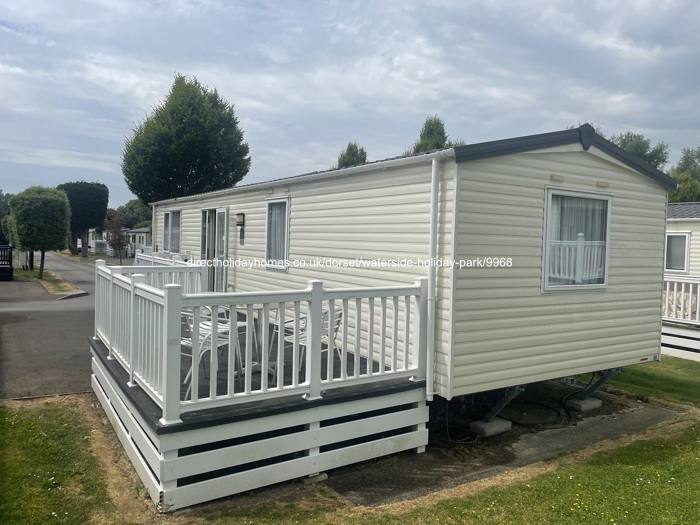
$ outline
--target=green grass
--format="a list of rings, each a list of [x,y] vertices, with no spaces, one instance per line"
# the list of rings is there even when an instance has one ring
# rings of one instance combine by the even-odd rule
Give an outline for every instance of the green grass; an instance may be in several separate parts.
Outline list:
[[[73,284],[66,281],[53,272],[45,268],[43,274],[42,285],[51,293],[58,293],[74,291],[76,288]],[[14,268],[13,275],[22,279],[37,280],[39,274],[38,265],[35,265],[36,270],[25,270],[21,268]]]
[[[663,356],[662,361],[627,367],[623,368],[623,373],[613,379],[610,385],[627,391],[641,398],[656,398],[676,403],[685,403],[700,407],[700,362],[691,361],[667,356]]]
[[[96,459],[91,453],[89,442],[90,429],[85,426],[79,413],[74,407],[63,404],[44,404],[20,409],[0,407],[0,522],[4,525],[40,525],[52,523],[69,524],[86,524],[95,510],[105,507],[105,503],[108,499],[104,480]]]
[[[364,521],[364,523],[414,523],[429,524],[436,523],[523,524],[551,523],[562,524],[614,524],[655,525],[667,523],[690,524],[700,521],[700,500],[697,496],[697,481],[700,476],[700,430],[695,426],[678,437],[668,440],[656,440],[639,442],[615,451],[598,454],[583,464],[539,476],[529,481],[502,488],[489,489],[475,496],[447,501],[400,516],[386,516]]]
[[[700,500],[697,496],[700,473],[700,421],[668,436],[642,440],[613,450],[599,453],[576,464],[561,457],[548,462],[552,470],[524,481],[486,489],[472,495],[426,504],[406,512],[391,512],[353,507],[327,489],[319,487],[293,502],[269,499],[258,505],[242,499],[216,505],[195,507],[192,512],[179,517],[157,516],[153,507],[136,523],[189,524],[280,524],[370,525],[453,524],[518,525],[525,524],[604,525],[625,524],[634,525],[691,524],[700,522]],[[89,429],[83,425],[80,414],[73,404],[29,405],[22,409],[0,408],[0,524],[86,523],[99,514],[101,523],[126,524],[124,514],[109,504],[101,472],[89,448]],[[615,388],[625,389],[639,397],[651,397],[700,406],[699,363],[666,357],[661,362],[626,368],[614,381]]]
[[[368,516],[357,516],[327,508],[317,509],[302,509],[296,504],[273,503],[253,510],[221,513],[207,516],[207,524],[238,524],[253,523],[261,525],[284,524],[371,525],[493,524],[506,525],[541,524],[584,525],[622,525],[694,524],[700,520],[700,500],[697,496],[697,481],[700,477],[700,428],[696,426],[673,438],[641,441],[614,451],[601,453],[576,466],[560,468],[527,481],[485,490],[473,496],[446,500],[405,513],[374,513]]]
[[[311,524],[386,525],[470,523],[507,525],[536,524],[628,524],[632,525],[689,524],[700,522],[700,500],[697,496],[697,484],[700,477],[700,426],[695,426],[669,438],[640,441],[612,451],[596,454],[590,459],[574,466],[559,468],[550,473],[539,475],[528,481],[485,490],[475,495],[425,506],[407,513],[374,513],[370,516],[357,517],[320,508],[300,510],[296,505],[279,504],[271,507],[257,508],[250,512],[210,515],[207,521],[214,524],[255,523],[262,524]],[[700,405],[700,363],[665,356],[661,362],[628,367],[612,383],[616,388],[623,389],[638,397],[663,399],[672,402]]]

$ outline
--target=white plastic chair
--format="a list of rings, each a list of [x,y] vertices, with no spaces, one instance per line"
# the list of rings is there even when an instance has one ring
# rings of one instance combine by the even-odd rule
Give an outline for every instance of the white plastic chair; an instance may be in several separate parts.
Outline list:
[[[181,324],[181,345],[191,349],[191,354],[181,353],[186,357],[191,358],[192,362],[184,381],[188,386],[185,396],[185,400],[189,397],[191,390],[191,378],[195,363],[194,356],[197,355],[196,365],[198,366],[204,354],[216,347],[219,357],[229,342],[229,335],[231,328],[231,322],[227,315],[217,317],[217,323],[216,334],[213,333],[213,318],[210,307],[201,307],[205,311],[210,313],[200,316],[198,341],[193,343],[194,326],[193,328],[194,318],[191,312],[183,312]],[[238,367],[235,374],[242,369],[242,362],[239,340],[241,329],[245,330],[247,323],[243,321],[236,321],[236,328],[237,332],[235,340],[236,363]],[[204,364],[205,379],[207,376],[205,359]],[[194,351],[195,346],[198,352]]]

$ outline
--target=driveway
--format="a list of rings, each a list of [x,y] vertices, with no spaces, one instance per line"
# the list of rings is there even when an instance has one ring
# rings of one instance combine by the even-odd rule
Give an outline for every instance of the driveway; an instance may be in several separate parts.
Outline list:
[[[45,267],[88,292],[86,296],[57,301],[58,295],[48,294],[38,282],[0,282],[0,399],[5,399],[90,391],[90,353],[87,339],[94,334],[94,264],[76,262],[52,253],[46,253]],[[126,264],[132,262],[125,259]]]

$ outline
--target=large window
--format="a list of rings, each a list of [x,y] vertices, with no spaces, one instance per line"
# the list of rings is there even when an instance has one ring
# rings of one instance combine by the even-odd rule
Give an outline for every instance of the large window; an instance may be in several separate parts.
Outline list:
[[[180,218],[181,216],[180,211],[167,211],[164,213],[163,226],[163,251],[171,253],[179,253],[180,249]]]
[[[688,273],[689,249],[690,234],[687,232],[681,232],[677,233],[667,233],[666,238],[665,270],[670,272],[679,273]]]
[[[607,286],[607,274],[608,246],[610,226],[610,196],[549,189],[547,195],[547,202],[545,232],[545,246],[543,280],[543,289],[549,291],[561,289],[601,288]]]
[[[267,227],[266,250],[266,258],[268,267],[283,269],[287,269],[289,234],[288,219],[289,213],[288,209],[289,203],[289,199],[268,201],[267,208]]]

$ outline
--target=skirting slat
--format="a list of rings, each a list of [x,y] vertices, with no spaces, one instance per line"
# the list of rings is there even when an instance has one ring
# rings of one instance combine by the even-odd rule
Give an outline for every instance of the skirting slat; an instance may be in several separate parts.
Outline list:
[[[242,437],[294,426],[308,424],[326,419],[344,417],[354,414],[396,406],[403,404],[410,404],[425,401],[425,389],[415,389],[409,391],[362,399],[349,403],[340,403],[329,406],[311,407],[306,410],[292,412],[278,416],[274,419],[268,418],[256,418],[245,421],[208,427],[204,433],[195,431],[181,432],[160,435],[160,450],[165,451],[172,450],[225,440],[233,436]]]
[[[100,369],[99,362],[93,358],[93,377],[100,385],[112,405],[112,409],[119,418],[121,423],[124,427],[125,432],[138,448],[141,455],[154,473],[156,477],[160,477],[161,455],[144,431],[143,427],[137,422],[133,416],[134,411],[130,410],[123,400],[119,395],[109,380],[107,375]]]
[[[127,396],[121,395],[124,387],[114,384],[111,375],[101,368],[101,361],[93,357],[92,386],[129,458],[152,498],[162,511],[166,512],[250,490],[410,449],[422,451],[429,440],[425,425],[428,419],[428,409],[425,405],[425,388],[419,388],[361,398],[352,397],[330,404],[309,404],[308,408],[285,413],[276,412],[246,420],[182,430],[158,435],[151,432],[139,422],[139,414]],[[242,438],[246,443],[233,441]]]
[[[295,459],[284,463],[262,467],[254,470],[242,472],[174,489],[163,494],[162,509],[165,513],[205,501],[216,499],[237,493],[339,467],[403,451],[421,447],[428,442],[428,430],[421,430],[410,433],[348,447],[312,456]]]
[[[128,433],[119,420],[107,395],[94,375],[91,381],[93,389],[97,397],[113,427],[128,457],[149,493],[150,497],[156,502],[160,501],[161,492],[159,481],[154,477],[145,460],[129,437]]]
[[[428,417],[428,407],[422,407],[380,416],[371,417],[349,422],[262,440],[181,457],[170,461],[166,461],[164,465],[163,480],[172,480],[216,470],[299,452],[305,452],[311,449],[393,430],[399,428],[408,427],[425,423]]]

